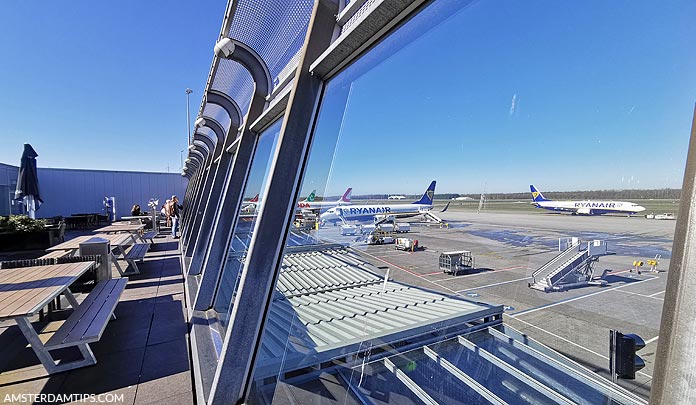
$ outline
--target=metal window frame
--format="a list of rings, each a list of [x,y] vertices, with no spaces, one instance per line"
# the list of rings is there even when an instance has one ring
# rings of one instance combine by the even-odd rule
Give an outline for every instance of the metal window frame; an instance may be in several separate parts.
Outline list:
[[[693,383],[696,378],[696,354],[694,348],[696,321],[692,310],[696,304],[696,239],[696,171],[696,106],[695,104],[680,204],[676,226],[664,300],[659,336],[660,342],[657,346],[651,389],[650,404],[667,404],[690,403],[696,395]]]
[[[193,248],[190,243],[191,238],[196,239],[199,231],[204,209],[212,188],[214,176],[219,165],[214,162],[224,153],[224,143],[227,132],[217,120],[209,117],[203,117],[205,121],[205,126],[212,129],[216,136],[216,140],[213,152],[210,157],[211,161],[209,166],[206,168],[205,177],[199,198],[194,202],[194,206],[187,212],[188,218],[187,226],[182,229],[181,239],[182,241],[182,251],[189,254],[189,248]]]
[[[216,287],[222,271],[227,250],[233,229],[243,197],[242,195],[258,140],[258,133],[251,130],[249,124],[258,118],[263,112],[267,105],[267,100],[272,82],[264,61],[246,45],[240,46],[240,41],[234,41],[234,52],[227,57],[238,62],[248,70],[255,82],[255,90],[244,121],[239,139],[236,143],[237,148],[229,175],[229,179],[221,197],[220,208],[211,233],[210,242],[201,267],[201,275],[193,305],[194,310],[206,310],[211,307]]]
[[[189,200],[184,202],[186,207],[182,213],[182,232],[188,221],[190,216],[189,214],[190,208],[200,197],[202,183],[205,178],[205,173],[211,162],[212,155],[210,152],[209,145],[212,145],[212,141],[206,136],[199,133],[194,134],[193,147],[189,152],[189,158],[196,171],[194,181],[188,184],[192,187]]]
[[[230,154],[229,149],[238,139],[239,128],[242,121],[242,116],[238,105],[229,97],[222,92],[212,91],[206,95],[207,102],[218,105],[226,111],[232,120],[223,147],[224,151],[217,162],[211,190],[207,198],[199,228],[198,235],[188,247],[192,248],[184,254],[191,257],[191,261],[186,269],[187,273],[199,274],[201,270],[212,232],[213,225],[222,203],[223,188],[229,175],[233,158],[236,151]]]
[[[324,83],[323,79],[310,73],[310,63],[329,46],[335,29],[335,19],[339,6],[337,0],[319,0],[315,2],[299,64],[272,163],[268,181],[263,192],[264,198],[242,272],[240,285],[237,291],[209,399],[210,403],[235,403],[244,401],[248,395],[255,361],[260,344],[262,332],[281,260],[284,246],[291,219],[291,215],[299,190],[313,133],[312,129]]]
[[[687,384],[678,390],[673,388],[675,380],[688,384],[696,371],[696,357],[686,349],[693,336],[687,332],[694,329],[694,319],[689,319],[689,314],[678,317],[679,309],[690,305],[694,299],[696,279],[687,272],[689,265],[696,263],[695,256],[691,253],[696,247],[696,237],[693,236],[696,224],[691,208],[696,200],[694,185],[696,172],[696,118],[695,114],[684,181],[682,202],[675,234],[673,258],[671,263],[660,335],[663,342],[658,348],[653,384],[652,402],[682,402],[691,392]],[[389,2],[391,7],[396,3],[405,6],[400,10],[385,6],[386,0],[371,4],[372,10],[363,14],[362,20],[353,24],[319,57],[311,64],[312,72],[324,80],[328,80],[339,72],[426,2],[421,0]],[[210,401],[218,403],[243,401],[246,397],[259,341],[231,341],[230,332],[241,318],[230,324],[223,346],[225,358],[219,361]],[[237,384],[233,387],[220,387],[219,384],[228,384],[222,364],[233,364],[228,350],[232,344],[251,343],[242,350],[243,358],[250,361],[237,378],[245,379],[242,392]],[[254,236],[249,257],[261,255],[260,248],[256,249],[256,245],[271,248],[283,245],[286,236],[283,232],[279,242],[277,232],[273,238]],[[245,130],[256,130],[277,118],[277,111],[269,109],[257,115],[255,122]],[[286,99],[279,97],[276,107],[286,104],[285,120],[293,120],[297,117],[293,112],[290,93]],[[285,208],[279,198],[273,195],[264,202],[264,211]],[[214,245],[227,247],[229,240],[221,243],[218,237],[224,233],[213,231],[213,237],[206,255],[207,260]],[[225,221],[221,215],[215,222],[215,227],[226,223],[228,227],[233,226],[236,216],[228,214]],[[263,327],[266,308],[262,311],[261,318],[241,327]],[[264,284],[262,293],[269,293],[274,286],[273,282]],[[285,229],[285,222],[281,225],[265,225],[265,229]],[[224,21],[231,21],[234,8],[230,6]],[[192,180],[199,172],[195,167],[187,172]],[[209,80],[210,84],[218,61],[215,57]],[[276,154],[271,172],[274,173],[278,162]],[[233,169],[231,175],[241,176],[240,170]],[[217,268],[210,267],[213,273],[220,271],[219,261]],[[273,255],[277,256],[282,250],[272,249]],[[302,168],[297,168],[299,179],[303,175]],[[261,216],[256,229],[261,230]],[[274,190],[273,185],[269,184],[267,190]],[[286,125],[284,123],[281,140],[285,132]],[[278,262],[272,269],[277,272]],[[243,149],[240,137],[238,146]],[[315,26],[313,17],[310,28]],[[245,288],[248,280],[239,288]],[[231,392],[243,394],[234,396]],[[313,29],[308,29],[308,37]],[[297,89],[293,87],[291,91],[295,93]],[[256,264],[266,263],[259,260]],[[245,274],[249,267],[246,263]],[[379,22],[380,18],[388,21]],[[224,33],[230,28],[223,28]],[[231,189],[240,190],[238,186]],[[225,193],[231,188],[227,186]],[[208,270],[208,264],[203,268]]]

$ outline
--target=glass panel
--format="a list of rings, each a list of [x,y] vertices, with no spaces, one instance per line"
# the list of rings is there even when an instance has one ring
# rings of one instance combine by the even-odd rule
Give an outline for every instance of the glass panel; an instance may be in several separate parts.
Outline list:
[[[674,230],[673,215],[677,213],[696,88],[696,28],[684,11],[696,11],[693,3],[657,8],[651,3],[465,2],[444,0],[432,3],[326,84],[292,234],[286,250],[255,371],[251,402],[286,402],[292,389],[325,374],[340,378],[331,392],[317,391],[312,401],[340,402],[347,398],[378,403],[429,402],[478,403],[493,395],[511,403],[537,403],[553,397],[581,403],[637,403],[648,398],[660,319]],[[633,380],[620,380],[624,390],[608,381],[609,329],[640,334],[649,344],[643,352],[646,365]],[[486,340],[457,340],[475,330],[487,331]],[[487,330],[504,322],[506,333]],[[340,197],[352,187],[351,202]]]
[[[257,216],[259,215],[260,203],[264,198],[264,192],[282,123],[282,120],[277,122],[260,134],[247,180],[243,193],[243,200],[238,217],[232,232],[232,237],[226,260],[219,283],[214,303],[214,308],[218,315],[219,322],[223,329],[226,328],[242,268],[247,251],[252,238]]]

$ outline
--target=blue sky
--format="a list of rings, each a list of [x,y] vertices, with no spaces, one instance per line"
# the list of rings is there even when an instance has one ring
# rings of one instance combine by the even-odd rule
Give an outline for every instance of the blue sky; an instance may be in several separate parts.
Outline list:
[[[469,193],[526,191],[530,182],[545,190],[680,187],[696,91],[696,2],[685,0],[656,5],[653,1],[607,1],[571,2],[539,1],[478,1],[460,9],[461,2],[440,0],[328,85],[303,195],[315,188],[322,194],[339,195],[351,185],[356,193],[420,193],[432,179],[438,180],[437,192]],[[41,167],[91,168],[129,170],[177,171],[187,138],[185,88],[192,87],[191,110],[194,121],[213,55],[212,49],[224,15],[226,1],[178,2],[129,1],[114,4],[82,1],[30,2],[0,1],[0,83],[4,92],[0,100],[0,163],[18,164],[24,142],[33,143]]]
[[[441,9],[429,16],[427,10],[328,85],[303,194],[316,188],[328,195],[339,195],[346,187],[353,186],[356,193],[421,193],[432,179],[438,180],[437,193],[524,192],[532,182],[544,190],[565,190],[681,187],[696,90],[696,2],[678,1],[665,5],[647,1],[548,2],[480,1],[458,11],[441,1]],[[445,22],[434,14],[450,16]]]
[[[225,0],[208,0],[204,2],[178,1],[134,1],[105,2],[80,0],[47,1],[0,1],[0,54],[2,58],[0,62],[0,120],[3,124],[0,130],[0,162],[18,165],[25,141],[31,143],[39,155],[39,167],[87,168],[176,172],[180,167],[180,152],[187,144],[186,111],[186,87],[195,91],[190,97],[191,121],[195,120],[213,56],[213,47],[220,29],[226,6]]]

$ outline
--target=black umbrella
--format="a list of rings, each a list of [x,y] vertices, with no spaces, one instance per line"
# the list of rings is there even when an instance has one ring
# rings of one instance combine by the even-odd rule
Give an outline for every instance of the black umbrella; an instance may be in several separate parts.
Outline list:
[[[40,205],[43,201],[40,196],[36,159],[38,155],[30,144],[24,144],[24,151],[21,158],[21,162],[15,194],[15,199],[24,199],[25,205],[30,217],[34,218],[34,212]]]

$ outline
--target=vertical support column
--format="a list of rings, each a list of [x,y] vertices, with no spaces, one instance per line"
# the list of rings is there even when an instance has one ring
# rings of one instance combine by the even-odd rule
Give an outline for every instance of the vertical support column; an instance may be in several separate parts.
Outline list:
[[[186,231],[185,235],[182,234],[182,238],[186,247],[184,251],[186,256],[191,256],[191,252],[198,236],[206,207],[212,196],[213,190],[213,182],[220,167],[220,163],[225,149],[225,131],[218,122],[210,118],[205,118],[206,125],[213,129],[217,138],[210,168],[206,174],[201,195],[199,199],[195,204],[195,210],[191,219],[191,224]],[[221,190],[217,190],[218,196]]]
[[[203,276],[200,281],[198,291],[194,305],[195,310],[206,310],[211,307],[216,284],[223,267],[233,228],[243,197],[242,193],[257,143],[257,134],[249,129],[248,124],[252,122],[262,113],[266,102],[264,97],[256,94],[252,99],[237,150],[234,156],[229,180],[220,204],[221,208],[210,237],[210,243],[204,256],[202,265],[190,265],[189,274],[196,274],[202,270]]]
[[[242,115],[238,106],[233,100],[223,93],[212,90],[206,96],[206,103],[217,104],[225,110],[230,118],[230,127],[225,138],[224,149],[215,175],[213,187],[205,207],[198,237],[188,247],[193,247],[186,253],[192,257],[189,266],[185,270],[187,274],[193,270],[193,274],[199,274],[204,261],[216,219],[220,210],[224,192],[223,188],[229,175],[235,152],[229,152],[229,148],[238,140],[239,131],[242,121]]]
[[[187,256],[190,256],[191,240],[195,241],[198,235],[205,208],[210,197],[214,179],[219,167],[219,158],[223,155],[224,149],[225,132],[221,125],[212,119],[205,117],[206,125],[213,129],[216,135],[217,140],[214,151],[211,155],[211,163],[203,182],[202,191],[198,201],[193,202],[195,208],[192,212],[192,216],[190,220],[190,225],[182,235],[183,242],[186,247],[184,250]]]
[[[694,351],[696,347],[696,274],[696,193],[695,187],[696,177],[696,106],[695,108],[679,210],[674,237],[673,248],[664,300],[661,324],[652,383],[650,404],[679,404],[692,403],[696,395],[696,355]]]
[[[323,84],[322,79],[309,73],[310,64],[329,46],[335,25],[335,18],[339,9],[337,0],[316,0],[311,18],[280,136],[269,179],[264,192],[265,197],[245,263],[218,365],[210,394],[209,402],[215,404],[241,403],[248,396],[251,379],[266,317],[280,264],[295,201],[299,192],[300,180],[305,165],[312,134],[311,130]]]
[[[184,208],[184,216],[191,201],[194,197],[199,176],[200,170],[201,165],[197,159],[191,161],[188,166],[191,171],[191,175],[189,181],[187,189],[187,196],[183,204]],[[166,196],[166,199],[169,199],[169,196]]]
[[[229,175],[234,155],[227,152],[223,152],[213,183],[213,187],[204,211],[203,217],[197,237],[187,248],[187,254],[191,257],[191,261],[188,271],[194,270],[194,274],[200,273],[212,232],[217,212],[221,209],[221,203],[223,196],[223,188],[225,181]]]
[[[197,134],[193,137],[199,136],[198,137],[205,139],[209,142],[208,148],[208,152],[201,160],[201,166],[199,169],[198,177],[192,198],[186,211],[182,214],[181,223],[182,236],[191,226],[192,218],[193,218],[197,204],[201,197],[205,181],[210,169],[212,162],[214,146],[210,140],[206,137]]]

